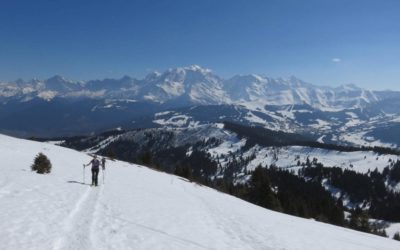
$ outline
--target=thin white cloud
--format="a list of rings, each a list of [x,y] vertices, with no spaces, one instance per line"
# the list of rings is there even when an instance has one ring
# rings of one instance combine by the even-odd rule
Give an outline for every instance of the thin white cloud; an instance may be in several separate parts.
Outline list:
[[[335,63],[340,63],[342,60],[339,58],[332,58],[331,61]]]

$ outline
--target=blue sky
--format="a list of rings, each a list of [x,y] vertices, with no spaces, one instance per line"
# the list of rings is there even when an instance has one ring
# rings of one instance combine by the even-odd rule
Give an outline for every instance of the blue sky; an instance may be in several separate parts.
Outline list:
[[[260,73],[275,77],[287,77],[293,75],[311,83],[334,86],[349,83],[372,89],[400,89],[400,1],[338,0],[291,0],[262,1],[252,0],[157,0],[130,1],[40,0],[32,1],[2,0],[0,8],[0,80],[7,80],[36,78],[44,78],[57,74],[73,79],[90,79],[128,75],[142,77],[152,70],[164,70],[172,67],[197,64],[207,68],[224,77],[229,77],[235,74]]]

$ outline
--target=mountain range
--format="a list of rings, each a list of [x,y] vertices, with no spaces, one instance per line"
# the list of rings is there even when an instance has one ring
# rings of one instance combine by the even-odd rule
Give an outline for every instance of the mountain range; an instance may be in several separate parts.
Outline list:
[[[1,132],[25,137],[34,136],[51,136],[84,134],[101,131],[117,127],[132,128],[166,126],[185,126],[201,123],[232,121],[249,125],[261,125],[270,129],[300,133],[323,142],[331,142],[395,147],[400,142],[396,135],[400,135],[400,91],[373,91],[360,88],[352,84],[335,87],[326,87],[305,82],[295,77],[285,79],[253,74],[245,75],[237,75],[225,80],[208,69],[194,65],[192,66],[170,69],[162,73],[154,72],[141,79],[125,76],[119,79],[111,79],[80,81],[70,81],[58,75],[45,80],[34,79],[29,81],[20,80],[0,83],[0,127]]]
[[[137,79],[127,76],[117,79],[110,79],[83,81],[71,81],[57,75],[45,80],[34,79],[29,81],[18,80],[14,82],[0,84],[0,100],[4,103],[11,99],[23,101],[28,101],[36,98],[40,98],[49,101],[57,97],[68,98],[74,98],[83,97],[96,99],[131,99],[135,101],[146,101],[160,103],[173,103],[177,106],[192,104],[202,105],[219,104],[241,104],[246,105],[259,104],[261,109],[264,105],[284,105],[307,104],[315,108],[327,110],[336,110],[354,108],[362,108],[366,106],[386,99],[400,96],[399,92],[385,91],[371,91],[360,88],[352,84],[344,85],[335,88],[318,86],[303,81],[293,76],[287,79],[279,78],[275,79],[262,75],[251,74],[247,75],[237,75],[229,79],[224,79],[215,74],[211,70],[195,65],[193,66],[170,69],[161,74],[157,72],[150,73],[143,79]]]

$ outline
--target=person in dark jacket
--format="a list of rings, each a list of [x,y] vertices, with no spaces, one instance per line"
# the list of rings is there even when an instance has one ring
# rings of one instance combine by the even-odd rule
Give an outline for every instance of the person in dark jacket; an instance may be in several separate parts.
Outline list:
[[[98,160],[96,155],[95,154],[93,158],[88,164],[84,165],[87,166],[92,165],[91,169],[92,175],[92,183],[91,185],[97,186],[98,184],[98,177],[99,171],[100,161]]]

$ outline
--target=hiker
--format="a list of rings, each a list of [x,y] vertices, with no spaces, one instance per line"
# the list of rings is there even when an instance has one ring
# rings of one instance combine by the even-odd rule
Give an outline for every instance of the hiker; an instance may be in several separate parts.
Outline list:
[[[98,160],[96,155],[94,155],[92,160],[87,164],[84,164],[84,166],[89,166],[91,163],[92,167],[91,169],[92,173],[92,184],[90,185],[94,186],[93,185],[97,186],[98,184],[98,177],[99,171],[100,161]]]
[[[101,161],[102,169],[104,172],[105,168],[106,159],[104,156]]]

